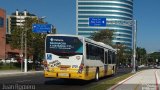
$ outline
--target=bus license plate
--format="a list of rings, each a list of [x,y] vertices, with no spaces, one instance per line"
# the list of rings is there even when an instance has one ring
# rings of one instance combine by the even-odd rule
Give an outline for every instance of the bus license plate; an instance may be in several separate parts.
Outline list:
[[[59,73],[58,76],[70,77],[69,76],[69,74],[67,73]]]

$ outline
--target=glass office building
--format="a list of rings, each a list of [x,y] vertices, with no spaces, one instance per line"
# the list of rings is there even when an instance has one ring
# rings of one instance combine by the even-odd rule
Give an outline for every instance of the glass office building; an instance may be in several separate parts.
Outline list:
[[[113,44],[121,43],[127,46],[128,47],[132,48],[132,25],[122,24],[122,22],[121,22],[118,24],[112,23],[114,22],[110,23],[108,22],[113,21],[125,21],[132,20],[133,18],[133,0],[76,0],[76,31],[77,35],[81,35],[86,37],[90,37],[91,34],[100,30],[106,30],[104,29],[112,30],[114,31],[113,40]],[[96,18],[104,19],[105,17],[106,21],[106,25],[101,26],[91,26],[89,25],[90,21],[90,18],[93,18],[98,19]]]

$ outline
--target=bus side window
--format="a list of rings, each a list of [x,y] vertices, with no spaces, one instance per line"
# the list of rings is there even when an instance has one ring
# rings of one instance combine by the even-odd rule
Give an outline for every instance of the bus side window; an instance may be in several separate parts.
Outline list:
[[[115,52],[112,52],[112,63],[115,64],[116,63],[116,59],[115,56],[116,58]]]
[[[90,49],[89,44],[86,44],[86,58],[89,59],[90,59]]]
[[[102,60],[100,61],[104,62],[104,49],[93,45],[87,44],[86,45],[86,58],[92,60]]]
[[[112,55],[111,51],[108,51],[108,64],[112,64]]]
[[[108,64],[108,54],[106,50],[105,53],[105,64]]]
[[[93,45],[87,44],[86,45],[86,58],[92,60],[96,59],[95,58],[95,54],[94,56],[95,51],[93,50],[95,50]]]
[[[99,50],[98,54],[100,58],[100,59],[104,64],[104,49],[103,48],[99,48]]]

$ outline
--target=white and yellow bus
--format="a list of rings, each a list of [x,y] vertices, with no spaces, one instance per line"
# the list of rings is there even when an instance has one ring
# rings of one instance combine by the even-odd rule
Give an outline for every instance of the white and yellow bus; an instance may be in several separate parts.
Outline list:
[[[103,76],[111,75],[115,74],[116,70],[116,50],[111,47],[111,46],[98,42],[92,40],[81,36],[71,35],[65,35],[53,34],[49,34],[46,36],[45,47],[45,56],[44,67],[45,65],[44,72],[44,76],[47,77],[62,78],[73,79],[90,80],[92,79],[99,80],[100,77],[105,77]]]

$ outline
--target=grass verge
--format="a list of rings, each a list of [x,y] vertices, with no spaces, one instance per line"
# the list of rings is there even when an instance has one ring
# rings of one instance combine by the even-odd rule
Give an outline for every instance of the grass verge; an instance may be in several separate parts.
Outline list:
[[[0,68],[0,70],[19,70],[21,68],[11,65],[1,65]]]
[[[108,89],[112,86],[125,79],[131,76],[132,75],[134,74],[131,73],[130,73],[123,75],[109,80],[103,81],[105,82],[100,82],[100,83],[94,86],[87,89],[88,90],[107,90]]]

